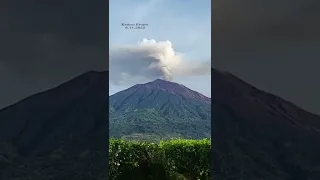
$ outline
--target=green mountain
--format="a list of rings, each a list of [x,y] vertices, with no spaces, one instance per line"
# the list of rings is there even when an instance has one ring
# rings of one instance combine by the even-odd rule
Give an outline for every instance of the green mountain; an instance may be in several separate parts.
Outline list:
[[[154,81],[144,84],[139,84],[123,91],[117,93],[109,97],[109,133],[111,137],[123,137],[131,139],[148,139],[169,138],[176,137],[197,139],[202,138],[211,138],[211,99],[180,84],[158,79]]]
[[[235,180],[239,179],[248,180],[320,180],[320,146],[319,142],[320,138],[320,116],[308,112],[300,108],[292,103],[272,94],[262,91],[256,88],[227,72],[223,72],[211,69],[212,81],[212,135],[213,139],[212,144],[212,154],[214,164],[212,167],[213,178],[220,180]]]

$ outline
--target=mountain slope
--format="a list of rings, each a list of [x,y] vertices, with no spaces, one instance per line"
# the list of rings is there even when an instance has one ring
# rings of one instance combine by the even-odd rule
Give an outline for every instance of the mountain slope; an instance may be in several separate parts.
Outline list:
[[[147,138],[165,137],[165,135],[200,137],[207,136],[210,129],[208,124],[212,124],[212,146],[214,161],[213,168],[215,179],[222,180],[230,179],[297,180],[320,180],[320,117],[303,110],[293,104],[271,94],[259,90],[230,74],[212,69],[212,99],[207,98],[181,85],[160,80],[136,86],[108,97],[108,72],[89,72],[51,90],[34,95],[0,111],[0,175],[9,179],[15,179],[12,175],[21,173],[22,179],[27,179],[26,174],[33,180],[44,179],[44,175],[50,179],[73,179],[68,174],[83,172],[84,179],[97,179],[107,174],[108,161],[105,153],[108,149],[107,128],[110,120],[110,135],[135,137],[151,136]],[[211,116],[212,105],[212,121],[207,119]],[[163,132],[172,132],[167,135]],[[25,160],[20,155],[26,156]]]
[[[142,136],[151,135],[151,138],[181,137],[188,138],[202,138],[211,136],[211,99],[180,84],[179,84],[158,79],[154,81],[144,84],[139,84],[123,91],[110,96],[109,100],[111,112],[110,120],[110,136],[119,137],[135,137],[139,134],[138,139]]]
[[[319,142],[320,138],[320,117],[303,110],[289,102],[271,94],[261,91],[244,82],[231,74],[212,69],[212,106],[213,114],[212,127],[213,147],[215,162],[214,168],[216,179],[227,179],[226,177],[233,179],[268,179],[273,180],[277,179],[302,180],[320,179],[320,146]]]
[[[107,119],[108,105],[108,96],[106,92],[108,92],[108,73],[88,72],[65,83],[53,89],[34,95],[19,102],[0,111],[0,141],[6,141],[12,143],[23,155],[30,156],[44,154],[51,151],[58,146],[60,142],[66,143],[75,142],[81,139],[83,146],[85,139],[95,138],[94,142],[98,146],[104,144],[105,139],[101,139],[102,135],[107,136],[108,123]],[[107,151],[107,146],[104,147]]]
[[[210,99],[179,84],[174,83],[161,80],[156,80],[150,83],[137,85],[124,91],[111,96],[109,106],[108,85],[108,72],[94,72],[92,71],[79,76],[55,88],[29,97],[11,106],[0,110],[0,142],[8,142],[18,149],[18,152],[27,157],[32,156],[46,155],[61,147],[61,144],[68,144],[68,147],[74,147],[68,150],[74,154],[76,150],[79,154],[89,146],[93,151],[94,149],[107,150],[108,145],[103,137],[108,137],[108,110],[110,114],[110,135],[123,136],[139,134],[161,136],[182,135],[185,137],[210,137]]]
[[[107,155],[108,147],[108,105],[108,72],[94,72],[92,71],[79,76],[53,89],[34,95],[6,108],[0,110],[0,176],[2,180],[20,179],[27,180],[45,180],[57,179],[61,180],[80,179],[90,179],[95,180],[106,179],[108,175],[108,159]]]

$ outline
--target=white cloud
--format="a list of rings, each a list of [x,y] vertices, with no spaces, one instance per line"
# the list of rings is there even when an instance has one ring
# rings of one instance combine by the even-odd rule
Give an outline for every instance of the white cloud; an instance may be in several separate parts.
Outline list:
[[[174,76],[187,76],[210,75],[210,70],[211,64],[210,60],[204,61],[195,60],[191,61],[184,58],[183,54],[179,53],[175,51],[171,42],[169,41],[158,41],[151,39],[144,39],[141,41],[134,45],[125,45],[114,47],[110,49],[110,57],[109,61],[110,75],[110,81],[115,84],[122,84],[138,82],[142,80],[153,80],[157,78],[162,78],[166,80],[172,80]]]

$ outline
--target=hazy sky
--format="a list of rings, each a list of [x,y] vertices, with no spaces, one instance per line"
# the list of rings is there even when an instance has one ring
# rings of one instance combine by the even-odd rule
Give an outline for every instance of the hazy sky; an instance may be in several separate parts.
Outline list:
[[[153,39],[157,41],[170,41],[175,52],[183,53],[184,58],[192,62],[206,61],[210,56],[211,42],[213,47],[212,58],[213,66],[219,69],[224,69],[229,71],[257,87],[280,96],[312,112],[320,114],[320,85],[319,81],[320,73],[320,28],[319,24],[320,14],[320,0],[287,0],[275,1],[265,0],[261,1],[253,0],[212,0],[212,10],[209,1],[205,0],[195,1],[170,0],[148,1],[110,0],[110,45],[115,46],[131,45],[130,48],[136,50],[135,45],[144,38]],[[107,8],[109,3],[104,0],[89,1],[85,0],[26,1],[10,0],[0,1],[0,108],[11,104],[28,96],[53,87],[73,77],[90,70],[104,70],[108,65],[108,23]],[[207,95],[210,90],[209,78],[196,76],[194,81],[190,80],[190,76],[181,79],[175,76],[173,81],[178,81],[190,87]],[[140,31],[129,31],[121,27],[121,23],[136,23],[135,21],[149,24],[146,30]],[[212,43],[210,33],[210,10],[212,14]],[[110,91],[115,92],[124,87],[113,87]]]
[[[212,57],[212,65],[217,68],[229,71],[248,82],[259,88],[275,94],[298,105],[299,106],[309,111],[320,114],[320,73],[319,69],[320,65],[320,0],[281,0],[277,1],[267,0],[262,1],[252,0],[214,0],[212,6],[212,37],[212,44],[213,48]]]
[[[22,99],[31,95],[54,87],[78,75],[91,70],[101,70],[106,69],[108,56],[108,18],[107,13],[108,1],[102,0],[86,1],[88,0],[57,0],[51,1],[47,0],[35,1],[4,0],[0,2],[0,22],[1,26],[0,31],[0,108],[10,105]]]
[[[160,54],[164,52],[172,51],[178,54],[176,58],[180,58],[181,64],[187,65],[189,61],[192,64],[203,64],[211,59],[211,11],[210,0],[192,1],[184,1],[180,0],[176,1],[164,0],[139,0],[135,1],[129,0],[110,0],[110,15],[109,28],[110,26],[109,44],[111,48],[128,47],[131,50],[124,50],[128,57],[133,62],[124,63],[122,68],[116,69],[114,65],[110,62],[110,78],[112,78],[112,73],[118,71],[128,71],[133,72],[127,68],[133,65],[137,68],[139,59],[144,58],[144,54],[148,55],[149,49],[153,49],[155,53]],[[204,75],[187,75],[180,73],[173,75],[173,81],[183,84],[190,88],[206,95],[210,97],[211,87],[210,76],[206,74]],[[156,76],[153,76],[148,79],[130,77],[125,83],[117,84],[110,83],[110,94],[114,93],[129,87],[137,83],[143,83],[155,79]],[[121,24],[123,23],[144,23],[149,25],[144,30],[131,30],[125,29]],[[149,45],[143,50],[139,49],[138,45],[144,38],[153,41],[153,45]],[[164,51],[159,52],[155,52],[158,45],[161,43]],[[172,48],[164,48],[166,40],[171,42]],[[140,69],[136,71],[138,73],[144,70],[139,63]],[[132,56],[127,52],[136,52]],[[171,58],[164,57],[168,62]],[[136,57],[138,53],[139,58]]]

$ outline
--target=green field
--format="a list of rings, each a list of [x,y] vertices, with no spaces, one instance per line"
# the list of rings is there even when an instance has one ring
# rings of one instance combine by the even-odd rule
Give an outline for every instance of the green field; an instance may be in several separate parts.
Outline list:
[[[177,139],[167,140],[156,142],[144,141],[146,142],[121,139],[111,139],[109,149],[109,174],[110,180],[144,180],[148,179],[153,180],[210,180],[210,168],[211,140],[207,139],[197,140]]]

